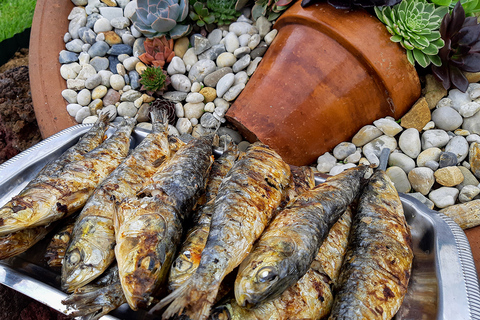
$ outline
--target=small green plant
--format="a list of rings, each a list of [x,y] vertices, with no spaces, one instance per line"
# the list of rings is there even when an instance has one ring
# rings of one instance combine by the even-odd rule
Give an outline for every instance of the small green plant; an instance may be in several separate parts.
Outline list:
[[[188,2],[184,0],[138,0],[137,3],[138,6],[134,15],[132,16],[133,26],[147,37],[150,38],[168,34],[172,39],[176,39],[188,34],[191,30],[191,26],[178,24],[186,18],[188,14]]]
[[[192,6],[192,10],[190,10],[189,17],[198,25],[196,26],[202,27],[209,24],[213,24],[215,21],[215,15],[209,12],[209,11],[205,4],[200,1],[196,1]]]
[[[263,15],[270,21],[277,19],[289,6],[297,0],[257,0],[252,8],[252,16],[255,21],[259,17]]]
[[[236,11],[235,6],[236,2],[232,0],[207,0],[207,6],[210,11],[215,17],[215,22],[219,25],[225,25],[230,23],[230,22],[234,21],[240,16],[240,12]]]
[[[480,12],[480,0],[462,0],[461,3],[465,12],[466,16],[474,16],[475,14]],[[429,0],[433,3],[439,6],[449,6],[452,10],[459,1],[457,0]]]
[[[161,94],[167,87],[170,83],[170,79],[167,74],[165,70],[160,67],[154,67],[148,66],[141,75],[140,84],[142,84],[141,90],[145,90],[149,93],[154,93]]]
[[[441,38],[439,30],[441,21],[443,17],[448,11],[448,7],[440,7],[436,8],[434,4],[429,3],[424,0],[405,0],[392,7],[375,7],[375,11],[379,19],[385,24],[387,29],[392,35],[390,39],[394,42],[398,42],[406,49],[409,62],[413,65],[417,62],[421,66],[425,68],[431,63],[438,66],[441,66],[441,60],[438,54],[439,50],[444,46],[444,42]]]
[[[0,0],[0,42],[6,39],[13,37],[14,35],[23,31],[26,29],[31,27],[35,7],[36,3],[36,0]]]
[[[338,9],[352,9],[356,7],[360,7],[367,8],[377,6],[392,6],[400,2],[402,0],[326,0],[329,4]],[[322,2],[324,0],[302,0],[301,5],[303,7],[307,7],[316,3]]]

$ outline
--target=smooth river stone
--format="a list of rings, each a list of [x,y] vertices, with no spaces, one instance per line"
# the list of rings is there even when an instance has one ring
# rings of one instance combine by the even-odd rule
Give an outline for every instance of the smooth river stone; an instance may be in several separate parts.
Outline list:
[[[449,187],[442,187],[432,191],[429,195],[429,199],[433,201],[435,205],[439,208],[446,208],[446,207],[454,205],[456,200],[459,193],[459,190],[455,188]]]
[[[430,191],[435,181],[433,169],[432,171],[430,168],[424,167],[419,167],[411,170],[408,175],[409,182],[414,190],[426,196]]]
[[[453,205],[439,211],[451,218],[464,230],[470,228],[480,225],[480,200],[474,200],[468,203]]]
[[[367,143],[379,137],[383,134],[381,130],[376,127],[372,125],[366,125],[359,130],[352,139],[352,143],[354,143],[357,147],[361,147],[365,145]]]
[[[386,173],[390,178],[394,184],[395,187],[398,193],[399,192],[407,193],[411,190],[411,186],[406,173],[405,172],[402,168],[395,166],[394,166],[387,168]]]
[[[417,158],[421,151],[421,144],[419,132],[416,128],[410,128],[401,133],[399,140],[399,146],[402,151],[407,155],[413,159]]]
[[[480,178],[480,144],[476,142],[474,142],[470,145],[469,154],[469,161],[471,168],[470,168],[474,175],[478,178]]]
[[[443,186],[450,187],[456,186],[462,182],[463,182],[464,178],[464,177],[460,169],[456,166],[448,166],[450,167],[441,168],[436,171],[435,170],[434,176],[437,182]]]

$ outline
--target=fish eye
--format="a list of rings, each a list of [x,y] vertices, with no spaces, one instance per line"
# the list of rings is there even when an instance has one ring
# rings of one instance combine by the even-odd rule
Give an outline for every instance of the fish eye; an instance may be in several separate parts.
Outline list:
[[[272,267],[264,267],[257,272],[257,277],[258,281],[262,283],[265,282],[269,282],[274,281],[278,279],[278,274],[276,270]]]
[[[184,259],[178,258],[174,263],[173,267],[180,272],[184,272],[192,268],[193,264],[191,262],[183,260]]]
[[[75,265],[81,260],[81,256],[78,250],[79,249],[75,249],[69,254],[68,258],[68,262],[73,265]]]

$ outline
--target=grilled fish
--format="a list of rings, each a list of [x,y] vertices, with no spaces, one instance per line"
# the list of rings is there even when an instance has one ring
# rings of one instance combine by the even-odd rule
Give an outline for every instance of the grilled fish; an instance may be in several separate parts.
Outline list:
[[[68,315],[72,317],[79,317],[83,320],[96,320],[123,304],[126,300],[122,290],[118,273],[118,267],[116,264],[111,267],[99,278],[93,283],[78,289],[61,302],[66,305],[68,309],[73,308],[77,310]]]
[[[192,209],[201,194],[204,190],[208,172],[213,161],[211,141],[201,138],[192,140],[177,151],[173,157],[165,162],[153,176],[148,180],[148,184],[140,193],[147,196],[143,198],[131,197],[124,199],[118,207],[115,216],[115,233],[116,241],[115,252],[122,288],[128,303],[133,310],[137,310],[139,306],[148,306],[151,302],[152,296],[165,282],[178,245],[182,235],[182,222]]]
[[[213,209],[214,200],[221,182],[233,165],[238,155],[238,149],[235,143],[231,142],[226,144],[222,155],[214,161],[207,182],[205,190],[205,199],[206,203],[195,212],[193,219],[194,223],[193,227],[189,230],[177,257],[174,262],[170,271],[168,282],[169,290],[173,291],[186,281],[196,270],[200,261],[201,254],[205,246],[210,228],[211,216]]]
[[[215,308],[212,313],[211,319],[216,320],[253,320],[274,319],[278,320],[299,319],[307,319],[311,320],[323,318],[329,314],[333,301],[333,294],[331,288],[339,274],[345,252],[347,247],[352,218],[352,212],[350,206],[339,220],[333,226],[306,274],[295,284],[289,288],[280,296],[272,300],[259,304],[257,307],[249,309],[240,307],[233,298]]]
[[[107,175],[111,173],[128,153],[130,135],[136,122],[136,119],[125,119],[118,127],[114,134],[93,150],[83,155],[83,159],[68,163],[58,177],[42,178],[40,182],[33,184],[26,188],[0,209],[0,236],[28,228],[47,225],[61,218],[69,215],[82,207],[88,198]]]
[[[251,307],[279,296],[288,288],[297,282],[308,270],[330,229],[340,217],[346,209],[359,194],[368,167],[361,166],[349,169],[335,176],[331,177],[321,184],[312,189],[301,194],[290,202],[273,220],[262,235],[251,252],[241,264],[235,283],[235,296],[239,305],[243,307]]]
[[[281,201],[283,190],[288,186],[290,179],[290,169],[280,156],[265,145],[257,143],[251,145],[242,159],[236,162],[221,184],[215,202],[210,231],[199,265],[195,273],[178,289],[165,298],[150,311],[154,312],[173,301],[163,315],[166,319],[182,312],[192,319],[206,319],[214,302],[221,283],[225,276],[241,263],[252,247],[254,242],[261,234]]]
[[[53,228],[53,226],[46,227],[41,225],[40,227],[30,228],[25,229],[9,234],[0,237],[0,260],[8,258],[19,254],[24,252],[46,236]]]
[[[114,226],[113,222],[116,203],[120,202],[126,197],[135,195],[142,187],[144,181],[153,175],[164,160],[170,158],[171,154],[166,130],[162,122],[161,115],[157,109],[152,113],[153,125],[152,130],[124,161],[111,173],[95,191],[81,212],[74,229],[72,241],[66,253],[62,269],[62,286],[68,293],[88,283],[103,273],[115,259],[114,250],[115,243]]]
[[[72,221],[61,228],[52,238],[46,250],[45,256],[47,264],[50,268],[61,270],[63,260],[68,246],[72,237],[72,232],[76,221]]]
[[[413,259],[413,255],[410,230],[405,219],[401,202],[392,182],[382,170],[378,170],[374,174],[365,188],[360,199],[356,216],[354,217],[350,241],[339,278],[334,302],[329,319],[391,319],[398,310],[406,293]]]

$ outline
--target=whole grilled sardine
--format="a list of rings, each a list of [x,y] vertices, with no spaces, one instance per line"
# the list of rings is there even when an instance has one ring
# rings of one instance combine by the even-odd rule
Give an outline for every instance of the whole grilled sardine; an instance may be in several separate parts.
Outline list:
[[[231,142],[225,145],[225,149],[220,157],[215,160],[210,171],[205,190],[205,199],[207,203],[200,207],[194,214],[193,220],[194,224],[188,232],[185,240],[170,270],[168,281],[169,290],[173,291],[186,281],[196,270],[200,261],[201,254],[205,246],[210,228],[211,216],[213,209],[214,200],[217,194],[221,182],[233,165],[238,156],[238,149],[235,143]]]
[[[235,283],[235,296],[239,305],[243,307],[251,307],[279,296],[288,288],[294,284],[307,272],[328,232],[355,198],[359,195],[364,177],[368,169],[365,165],[349,169],[335,176],[331,177],[313,189],[303,193],[293,200],[276,216],[262,235],[251,252],[241,264]]]
[[[398,310],[406,293],[413,259],[413,255],[410,230],[404,216],[402,204],[397,192],[388,176],[382,171],[378,170],[374,174],[365,188],[359,202],[358,209],[353,221],[350,241],[339,278],[333,307],[329,319],[391,319]]]
[[[163,162],[171,156],[167,134],[163,124],[161,115],[157,109],[152,113],[153,129],[122,163],[105,179],[85,205],[78,219],[73,232],[73,237],[66,253],[62,269],[62,286],[68,293],[88,283],[103,273],[115,259],[114,249],[115,243],[114,225],[113,221],[116,204],[120,202],[126,197],[133,196],[142,188],[144,180],[152,176]]]
[[[98,185],[113,171],[127,154],[129,149],[129,138],[136,121],[135,119],[127,119],[120,124],[114,134],[93,150],[83,155],[83,159],[66,164],[59,176],[49,178],[45,177],[38,183],[33,184],[26,188],[0,209],[0,236],[28,228],[47,225],[61,218],[69,215],[82,207]]]
[[[76,221],[72,221],[61,228],[52,238],[46,250],[45,256],[47,264],[50,268],[61,270],[64,257],[67,249],[72,237],[72,232]]]
[[[139,306],[147,306],[151,303],[152,295],[165,284],[166,278],[177,248],[180,243],[182,234],[182,222],[192,209],[201,194],[204,190],[208,172],[213,161],[211,140],[201,138],[192,140],[177,151],[173,157],[165,162],[159,169],[148,181],[141,193],[148,196],[141,198],[132,197],[124,199],[118,207],[115,216],[115,233],[116,241],[115,252],[122,288],[128,303],[133,310],[137,310]]]
[[[151,310],[152,312],[173,301],[164,314],[165,319],[182,313],[194,320],[207,318],[222,281],[226,275],[239,265],[249,252],[254,242],[261,234],[281,201],[283,190],[288,186],[290,179],[290,169],[280,156],[265,145],[258,143],[251,145],[242,159],[236,162],[221,184],[216,198],[209,236],[197,270],[181,287],[172,293]]]
[[[226,319],[235,320],[253,320],[274,319],[279,320],[302,319],[314,320],[323,318],[329,314],[333,303],[333,298],[332,287],[336,282],[347,247],[352,218],[352,213],[350,207],[333,226],[306,274],[295,284],[282,293],[282,295],[272,300],[260,304],[254,308],[249,309],[240,307],[233,298],[217,307],[213,310],[211,319],[216,320],[222,320]]]
[[[8,258],[19,254],[24,252],[46,236],[53,228],[53,226],[39,226],[41,227],[29,228],[25,229],[8,234],[4,236],[0,236],[0,260]]]
[[[99,278],[91,284],[75,290],[75,292],[62,301],[62,304],[66,305],[68,309],[74,308],[78,310],[72,312],[69,316],[74,317],[79,317],[83,320],[96,320],[125,303],[126,301],[125,297],[121,288],[120,280],[118,274],[118,267],[116,264],[111,267]]]

